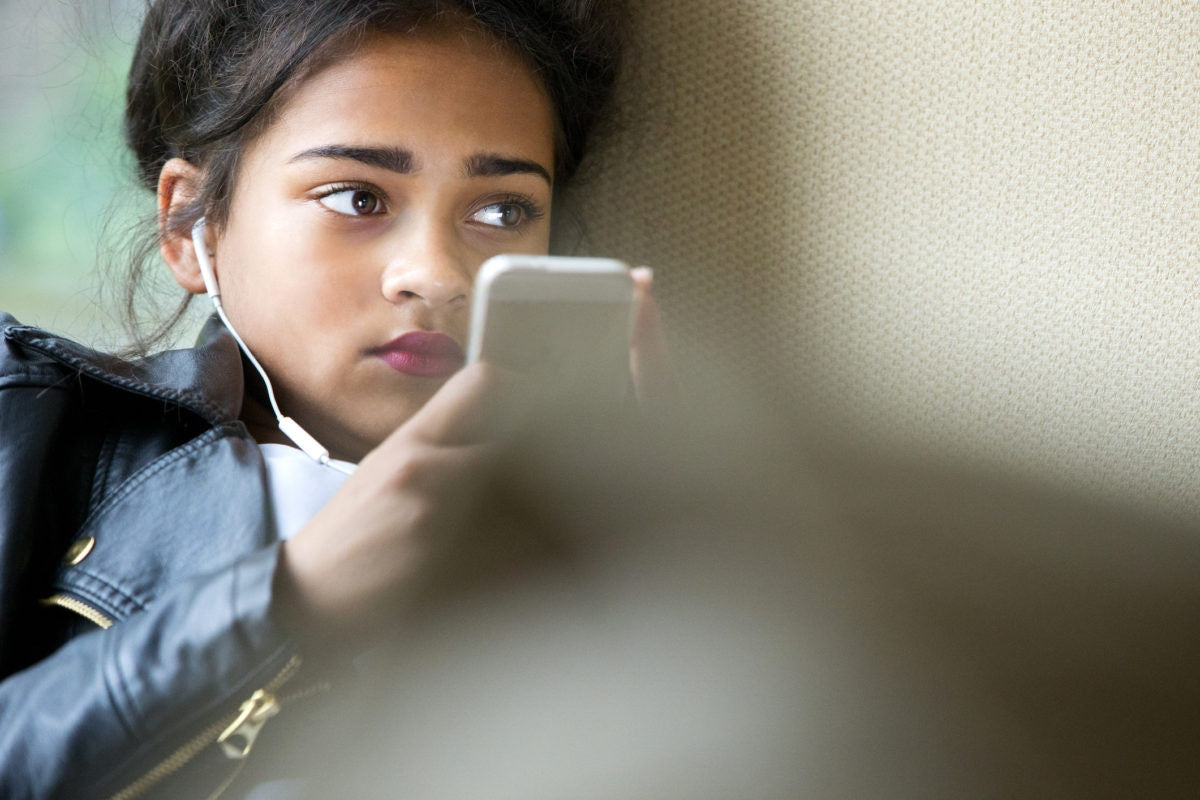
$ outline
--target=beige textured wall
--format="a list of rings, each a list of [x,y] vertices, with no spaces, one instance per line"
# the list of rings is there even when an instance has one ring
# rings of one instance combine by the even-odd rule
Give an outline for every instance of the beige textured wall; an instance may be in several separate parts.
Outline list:
[[[905,2],[786,0],[638,0],[639,47],[627,93],[625,126],[586,197],[587,249],[655,265],[677,345],[686,355],[705,345],[737,339],[737,366],[704,351],[718,378],[783,377],[788,400],[825,440],[922,454],[1200,518],[1200,104],[1200,8],[1185,2]]]

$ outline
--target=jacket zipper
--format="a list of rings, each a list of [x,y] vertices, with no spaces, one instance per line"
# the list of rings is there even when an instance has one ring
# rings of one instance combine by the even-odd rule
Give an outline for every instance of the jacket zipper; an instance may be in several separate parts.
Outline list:
[[[255,739],[268,719],[278,713],[282,705],[273,693],[296,674],[301,664],[301,657],[293,655],[280,671],[262,688],[256,691],[239,706],[239,710],[210,725],[120,792],[112,796],[111,800],[131,800],[144,794],[160,782],[177,772],[211,744],[220,743],[226,757],[242,762],[249,754]],[[220,794],[232,782],[232,778],[223,784],[214,797]],[[288,697],[285,701],[311,693],[310,690]]]
[[[42,605],[62,607],[83,617],[103,629],[109,629],[114,624],[113,620],[93,607],[73,597],[63,594],[56,594],[39,601]]]

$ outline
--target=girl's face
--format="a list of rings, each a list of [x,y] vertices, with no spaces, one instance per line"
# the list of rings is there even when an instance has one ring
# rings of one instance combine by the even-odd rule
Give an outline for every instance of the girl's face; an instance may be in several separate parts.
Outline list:
[[[501,252],[544,253],[548,249],[555,124],[551,103],[530,69],[514,54],[471,28],[455,27],[402,35],[375,34],[351,53],[307,78],[284,104],[273,123],[244,153],[227,224],[210,240],[223,301],[230,319],[272,379],[281,408],[340,458],[358,459],[407,419],[462,365],[473,277],[484,259]],[[244,417],[260,441],[283,441],[260,403],[248,397]]]

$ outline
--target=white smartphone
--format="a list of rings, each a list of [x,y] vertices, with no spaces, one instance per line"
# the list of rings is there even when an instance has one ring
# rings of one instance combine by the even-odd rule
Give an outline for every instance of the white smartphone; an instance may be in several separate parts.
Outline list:
[[[613,259],[553,256],[501,255],[485,261],[476,277],[467,352],[468,363],[481,360],[555,382],[560,386],[613,397],[625,394],[629,385],[629,352],[634,316],[633,283],[627,264]]]

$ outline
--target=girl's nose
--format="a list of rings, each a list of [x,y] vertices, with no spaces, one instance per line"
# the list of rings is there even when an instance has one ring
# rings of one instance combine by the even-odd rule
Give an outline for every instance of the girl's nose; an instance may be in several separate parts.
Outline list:
[[[466,305],[470,293],[474,271],[468,257],[458,251],[449,237],[426,236],[397,252],[382,274],[381,290],[384,297],[393,304],[421,302],[431,309],[451,305]]]

